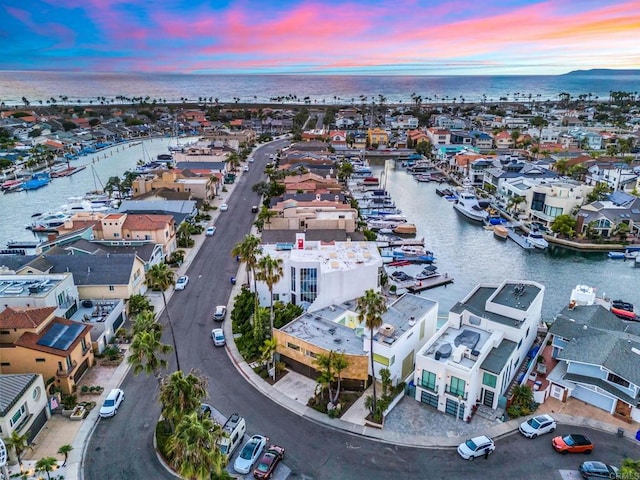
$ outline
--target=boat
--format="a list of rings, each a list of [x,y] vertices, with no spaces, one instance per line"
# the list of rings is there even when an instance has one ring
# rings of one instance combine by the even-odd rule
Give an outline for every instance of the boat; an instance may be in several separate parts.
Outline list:
[[[437,195],[444,197],[453,195],[453,192],[449,187],[445,186],[440,186],[435,189]]]
[[[526,238],[529,243],[535,247],[541,249],[546,249],[549,245],[547,241],[544,237],[542,233],[538,231],[531,230]]]
[[[398,235],[415,235],[417,231],[416,225],[412,223],[402,223],[393,229],[393,233],[394,233]]]
[[[430,174],[419,174],[421,175],[416,175],[414,178],[419,182],[431,182],[433,179]]]
[[[34,231],[49,231],[61,226],[68,220],[72,217],[68,213],[60,212],[53,212],[36,216],[34,220],[31,224],[25,227]]]
[[[493,229],[494,236],[499,239],[502,240],[507,240],[508,236],[508,229],[505,227],[501,225],[495,225]]]
[[[471,189],[467,188],[460,193],[457,201],[453,206],[456,211],[472,221],[480,222],[484,222],[489,218],[489,213],[479,205],[478,200],[476,196]]]
[[[59,207],[59,211],[64,213],[68,213],[72,214],[78,212],[106,212],[110,210],[109,206],[102,203],[94,203],[82,197],[70,197],[68,203]]]
[[[609,251],[607,255],[609,259],[625,259],[625,252],[619,251]]]
[[[33,174],[31,178],[23,183],[22,188],[25,190],[33,190],[38,189],[47,185],[51,182],[51,177],[48,172],[39,172]]]
[[[379,185],[379,179],[376,177],[370,176],[368,176],[364,178],[362,182],[365,185],[370,185],[368,186],[375,185]]]
[[[24,181],[20,179],[16,179],[14,180],[8,180],[4,182],[0,185],[0,189],[4,191],[12,191],[22,186],[23,182]]]
[[[636,321],[640,320],[640,316],[639,318],[634,312],[619,308],[616,308],[612,306],[610,310],[613,314],[622,319],[627,320],[631,320]]]
[[[437,267],[433,265],[428,265],[420,272],[415,276],[416,280],[424,280],[428,278],[439,274],[437,272]]]
[[[434,253],[419,246],[412,246],[406,245],[404,246],[392,249],[392,255],[395,260],[406,260],[419,263],[433,263],[435,260]]]
[[[614,308],[624,310],[631,312],[634,312],[634,305],[628,302],[626,302],[622,300],[613,300],[611,303],[612,308]]]
[[[56,178],[70,176],[75,174],[85,169],[86,169],[86,165],[80,165],[78,166],[68,166],[62,169],[52,170],[51,177]]]

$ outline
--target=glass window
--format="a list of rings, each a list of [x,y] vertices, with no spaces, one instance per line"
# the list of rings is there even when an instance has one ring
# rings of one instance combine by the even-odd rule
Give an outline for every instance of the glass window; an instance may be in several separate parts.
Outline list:
[[[422,373],[422,384],[421,386],[429,389],[435,391],[436,387],[436,375],[435,373],[423,370]]]
[[[457,395],[464,396],[466,383],[465,381],[456,377],[452,376],[451,378],[450,389],[450,393]]]
[[[20,407],[14,414],[11,418],[10,421],[10,426],[12,427],[17,424],[25,413],[26,411],[26,403],[23,403]]]
[[[373,358],[374,362],[379,363],[386,366],[389,366],[389,359],[379,354],[374,353],[373,356]]]
[[[300,300],[302,301],[311,303],[314,302],[317,297],[317,268],[300,268]]]
[[[612,373],[609,373],[607,379],[609,381],[616,384],[624,387],[627,388],[630,386],[630,383],[624,379]]]
[[[296,271],[294,267],[291,267],[290,271],[291,273],[291,284],[290,288],[292,292],[296,292],[297,291],[296,284]]]
[[[483,384],[490,387],[495,388],[497,383],[497,377],[494,375],[484,372],[483,375]]]
[[[298,351],[300,350],[300,347],[298,345],[288,342],[287,343],[287,348],[289,348]]]

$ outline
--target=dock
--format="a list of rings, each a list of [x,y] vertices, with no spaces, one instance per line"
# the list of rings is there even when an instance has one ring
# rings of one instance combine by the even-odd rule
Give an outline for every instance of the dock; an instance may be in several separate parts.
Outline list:
[[[525,237],[517,233],[511,227],[508,231],[508,237],[521,247],[526,250],[535,250],[535,247],[529,243]]]
[[[391,247],[414,246],[425,246],[425,241],[424,237],[420,239],[405,239],[397,238],[385,239],[382,237],[378,237],[380,238],[376,242],[379,248]]]
[[[436,274],[423,280],[419,280],[414,284],[406,287],[407,291],[414,293],[418,293],[422,291],[451,283],[454,281],[453,277],[448,276],[448,274]]]

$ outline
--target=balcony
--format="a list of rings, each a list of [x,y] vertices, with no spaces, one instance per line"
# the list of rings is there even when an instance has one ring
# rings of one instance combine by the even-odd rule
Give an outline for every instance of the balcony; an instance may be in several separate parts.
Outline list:
[[[72,361],[71,366],[69,367],[65,370],[58,370],[57,369],[56,376],[61,377],[68,377],[75,368],[77,365],[77,361],[73,360],[75,361]]]
[[[449,385],[447,385],[445,391],[448,394],[455,396],[456,398],[460,398],[461,397],[463,401],[467,401],[467,393],[458,389],[454,389]]]

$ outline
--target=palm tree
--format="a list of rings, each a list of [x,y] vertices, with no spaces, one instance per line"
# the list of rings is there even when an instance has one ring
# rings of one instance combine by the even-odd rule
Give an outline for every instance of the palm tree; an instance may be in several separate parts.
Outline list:
[[[217,446],[217,442],[223,437],[224,433],[221,426],[213,421],[208,417],[199,417],[197,411],[185,415],[177,425],[175,434],[169,440],[168,450],[179,473],[184,477],[191,479],[203,480],[212,478],[211,474],[220,475],[224,464],[224,458]]]
[[[256,279],[265,283],[269,289],[270,295],[270,334],[273,339],[273,325],[274,321],[273,316],[273,287],[279,282],[283,275],[283,266],[282,268],[283,260],[280,258],[274,258],[269,255],[267,255],[259,259],[257,264]]]
[[[162,294],[164,309],[167,315],[168,323],[170,330],[176,362],[177,370],[180,370],[180,366],[175,335],[169,311],[167,305],[165,291],[170,286],[175,285],[174,274],[165,263],[160,263],[152,266],[145,274],[145,283],[152,288],[160,289]]]
[[[374,330],[383,324],[382,315],[387,309],[386,301],[382,294],[372,289],[367,289],[363,296],[357,299],[358,321],[363,322],[364,320],[366,326],[369,330],[370,338],[370,350],[369,352],[371,364],[371,371],[373,387],[372,408],[372,414],[376,416],[376,387],[375,370],[373,348],[373,344]]]
[[[260,352],[261,354],[261,361],[267,365],[268,370],[273,361],[275,354],[277,350],[277,341],[275,338],[271,338],[265,340]],[[275,379],[275,367],[274,369],[274,381]]]
[[[69,453],[73,450],[73,447],[69,444],[65,444],[60,447],[57,452],[59,454],[64,455],[64,460],[62,466],[63,467],[66,465],[68,458]]]
[[[54,457],[44,457],[36,462],[35,467],[36,471],[42,471],[46,472],[48,480],[50,480],[50,473],[54,468],[57,464],[57,459]]]
[[[170,425],[172,432],[175,432],[175,427],[180,421],[184,415],[198,411],[202,400],[207,397],[207,381],[205,377],[198,376],[196,371],[192,370],[186,377],[182,371],[177,371],[162,380],[161,385],[159,398],[162,405],[162,416]]]
[[[9,450],[14,449],[18,463],[20,467],[21,472],[23,471],[22,458],[22,454],[28,449],[33,448],[29,445],[28,438],[28,432],[21,435],[16,431],[13,431],[10,437],[4,439],[5,446]]]
[[[259,237],[248,233],[243,240],[235,245],[230,254],[235,257],[239,257],[239,260],[246,265],[247,271],[249,275],[249,282],[253,278],[254,292],[257,292],[255,274],[255,270],[257,263],[257,256],[261,250]]]
[[[133,322],[132,328],[132,332],[134,336],[139,333],[146,331],[155,331],[162,332],[162,325],[156,321],[154,312],[146,310],[137,314]]]
[[[171,346],[161,342],[161,332],[157,330],[149,330],[137,333],[134,337],[130,347],[130,355],[127,360],[133,367],[133,371],[135,375],[143,372],[146,374],[152,374],[160,381],[160,370],[168,367],[167,360],[158,356],[169,353],[173,350]]]

